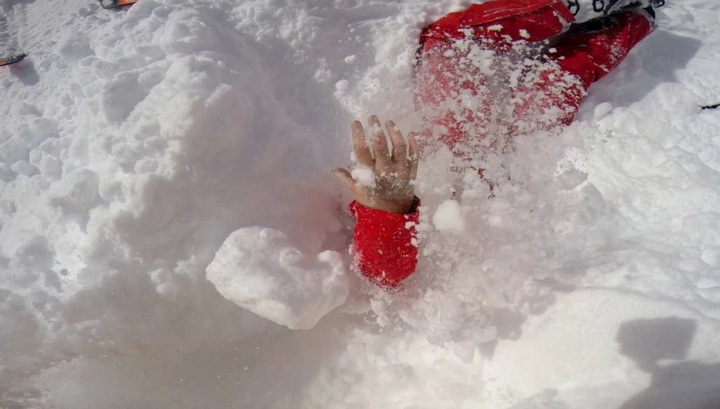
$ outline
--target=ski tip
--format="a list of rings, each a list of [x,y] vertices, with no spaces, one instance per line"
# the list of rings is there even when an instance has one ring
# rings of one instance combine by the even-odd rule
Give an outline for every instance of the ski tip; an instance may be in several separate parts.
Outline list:
[[[20,54],[16,54],[6,57],[0,57],[0,67],[3,66],[10,65],[18,62],[22,60],[26,57],[26,53],[18,53]]]
[[[130,6],[140,0],[98,0],[103,8],[108,9],[115,9],[120,8],[126,6]]]

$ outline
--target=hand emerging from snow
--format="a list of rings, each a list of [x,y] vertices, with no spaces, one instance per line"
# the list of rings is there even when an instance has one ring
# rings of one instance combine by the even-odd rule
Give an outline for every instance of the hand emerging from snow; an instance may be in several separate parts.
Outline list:
[[[338,168],[333,171],[338,178],[343,181],[352,193],[356,201],[365,206],[394,213],[407,213],[411,211],[415,202],[414,187],[418,165],[418,149],[417,142],[413,133],[408,134],[407,142],[391,120],[385,124],[393,147],[388,147],[388,142],[378,118],[373,115],[368,121],[372,150],[367,144],[364,130],[361,121],[353,121],[351,127],[351,138],[356,160],[358,166],[351,173],[348,169]]]

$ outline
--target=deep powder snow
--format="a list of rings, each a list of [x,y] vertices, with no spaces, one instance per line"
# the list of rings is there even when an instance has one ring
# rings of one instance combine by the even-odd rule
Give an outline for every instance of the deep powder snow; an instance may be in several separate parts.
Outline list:
[[[389,295],[363,282],[350,269],[351,219],[344,210],[349,198],[329,170],[349,163],[348,121],[373,114],[396,121],[403,132],[416,128],[411,73],[418,33],[430,21],[467,6],[467,1],[293,0],[141,0],[129,9],[112,13],[90,0],[0,0],[0,51],[29,53],[25,61],[0,69],[0,408],[597,408],[707,409],[720,405],[720,111],[699,108],[719,102],[720,6],[715,0],[670,0],[658,13],[659,29],[641,43],[617,70],[593,87],[574,124],[566,129],[541,132],[514,141],[512,152],[486,155],[482,162],[489,175],[505,180],[492,193],[477,174],[449,171],[454,155],[438,146],[422,161],[417,190],[422,198],[419,266],[402,293]],[[462,201],[449,199],[460,188]]]

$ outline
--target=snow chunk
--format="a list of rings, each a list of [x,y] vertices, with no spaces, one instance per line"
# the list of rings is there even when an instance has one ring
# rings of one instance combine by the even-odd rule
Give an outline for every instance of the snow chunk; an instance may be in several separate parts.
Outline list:
[[[440,205],[432,218],[433,224],[439,231],[457,233],[465,231],[465,220],[462,214],[462,210],[459,203],[454,200],[447,200]]]
[[[225,298],[254,313],[291,329],[310,329],[325,315],[338,306],[344,303],[348,293],[348,281],[340,254],[333,251],[325,251],[315,256],[305,255],[291,244],[286,234],[274,229],[259,227],[250,227],[237,230],[227,238],[206,270],[208,279]]]
[[[374,187],[376,186],[375,176],[373,170],[368,167],[361,166],[356,168],[351,171],[351,175],[355,181],[357,181],[361,186]]]
[[[336,82],[335,87],[336,91],[335,93],[336,97],[340,97],[344,95],[346,93],[349,83],[348,81],[343,79]]]

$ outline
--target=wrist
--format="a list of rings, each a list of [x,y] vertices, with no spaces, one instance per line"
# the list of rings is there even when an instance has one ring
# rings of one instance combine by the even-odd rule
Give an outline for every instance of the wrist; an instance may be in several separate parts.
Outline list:
[[[413,195],[412,197],[395,199],[383,199],[375,198],[371,200],[365,200],[355,199],[361,204],[367,207],[392,213],[399,214],[407,214],[415,212],[419,203],[419,199]]]

